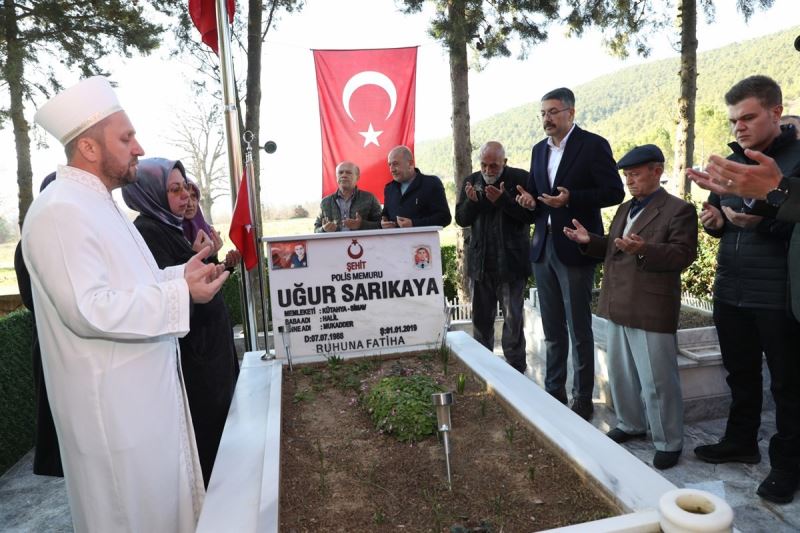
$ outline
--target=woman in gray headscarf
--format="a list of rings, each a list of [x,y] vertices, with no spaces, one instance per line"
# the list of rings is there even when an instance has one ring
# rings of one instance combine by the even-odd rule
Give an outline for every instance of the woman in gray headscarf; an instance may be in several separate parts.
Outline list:
[[[221,292],[206,304],[193,304],[189,333],[180,340],[181,363],[204,480],[208,484],[239,371],[238,361],[233,343],[232,326]],[[122,188],[123,199],[130,208],[140,213],[134,223],[147,244],[160,268],[183,264],[204,246],[197,238],[193,247],[184,236],[182,223],[189,196],[189,188],[183,166],[180,162],[161,158],[150,158],[138,161],[137,182]]]

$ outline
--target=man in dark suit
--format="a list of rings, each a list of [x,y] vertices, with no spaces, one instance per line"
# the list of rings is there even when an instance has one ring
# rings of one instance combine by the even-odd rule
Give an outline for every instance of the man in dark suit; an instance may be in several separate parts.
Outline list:
[[[645,145],[634,148],[620,160],[618,167],[623,171],[632,199],[618,207],[607,237],[591,234],[575,219],[575,230],[565,226],[564,233],[568,238],[580,244],[581,251],[591,256],[604,258],[604,274],[597,313],[608,320],[607,336],[609,383],[618,423],[607,435],[618,444],[645,435],[649,425],[656,452],[652,464],[659,469],[670,468],[677,463],[683,445],[683,404],[678,371],[676,333],[681,302],[681,272],[693,262],[697,253],[697,217],[694,206],[668,193],[659,185],[664,167],[664,155],[656,145]]]
[[[566,389],[567,361],[571,339],[573,354],[572,410],[587,420],[591,418],[593,411],[592,399],[594,382],[594,341],[591,326],[591,293],[597,261],[582,254],[564,234],[563,228],[575,218],[591,232],[602,235],[603,229],[600,208],[619,204],[625,195],[608,142],[598,135],[583,130],[574,124],[575,110],[575,96],[568,88],[559,88],[542,96],[540,114],[547,138],[533,146],[531,169],[527,188],[519,187],[517,201],[524,207],[534,210],[535,230],[531,247],[531,256],[540,305],[547,354],[545,385],[546,391],[563,403],[567,403]]]
[[[436,176],[424,175],[415,167],[413,154],[408,147],[400,145],[394,148],[389,152],[387,160],[393,180],[384,187],[384,206],[382,214],[381,227],[386,228],[421,226],[446,226],[451,223],[452,218],[441,179]]]
[[[503,328],[501,342],[505,359],[514,368],[523,373],[527,370],[526,347],[523,325],[524,291],[531,269],[529,259],[529,238],[532,213],[515,202],[516,188],[527,184],[528,171],[506,166],[505,150],[499,142],[489,141],[480,148],[479,157],[481,170],[466,177],[456,207],[456,222],[459,226],[472,228],[467,249],[468,276],[471,282],[473,337],[490,351],[494,351],[496,309],[499,301],[503,311]]]

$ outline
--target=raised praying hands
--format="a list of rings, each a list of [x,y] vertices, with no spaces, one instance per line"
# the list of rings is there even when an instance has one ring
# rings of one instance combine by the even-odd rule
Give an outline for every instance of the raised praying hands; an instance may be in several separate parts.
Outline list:
[[[211,252],[211,246],[206,246],[186,263],[184,269],[184,277],[186,281],[192,301],[199,303],[206,303],[210,301],[219,290],[229,275],[223,264],[206,264],[202,261],[207,258]]]
[[[753,165],[738,163],[717,155],[710,156],[708,164],[704,170],[687,169],[687,176],[702,188],[713,192],[719,195],[732,194],[743,198],[764,199],[768,192],[776,188],[784,176],[774,159],[758,151],[748,149],[743,153],[758,164]]]

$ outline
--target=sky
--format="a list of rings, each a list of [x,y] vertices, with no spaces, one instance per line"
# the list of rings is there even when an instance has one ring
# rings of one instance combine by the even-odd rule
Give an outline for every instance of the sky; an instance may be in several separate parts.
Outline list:
[[[262,203],[276,205],[298,204],[321,197],[321,166],[318,103],[311,49],[384,48],[419,45],[417,71],[416,142],[450,136],[450,91],[448,59],[440,44],[426,34],[431,12],[404,16],[391,0],[307,0],[302,12],[282,15],[278,25],[269,32],[263,52],[261,144],[268,139],[277,142],[278,152],[270,155],[262,153]],[[551,27],[549,41],[534,48],[524,62],[513,57],[493,60],[480,71],[469,71],[470,115],[473,123],[513,107],[533,101],[554,87],[579,85],[597,77],[634,64],[679,56],[670,41],[677,38],[674,30],[655,35],[649,40],[654,50],[648,59],[632,57],[625,61],[611,57],[603,49],[599,33],[588,32],[580,39],[566,39],[561,28]],[[181,157],[176,148],[168,142],[177,119],[199,104],[189,91],[187,82],[194,74],[181,60],[169,58],[167,49],[143,58],[115,59],[107,63],[112,79],[118,83],[118,97],[134,123],[147,156]],[[698,32],[700,52],[774,32],[796,25],[800,19],[798,0],[776,0],[772,10],[756,13],[746,24],[730,0],[718,0],[716,22],[710,25],[701,22]],[[16,219],[17,197],[13,133],[9,123],[0,133],[0,214]],[[32,159],[35,191],[42,178],[65,159],[61,147],[37,126],[33,131]],[[230,198],[220,198],[214,212],[230,212]],[[543,136],[538,124],[531,127],[531,145]],[[67,73],[62,81],[66,86],[78,81],[78,73]],[[37,147],[36,140],[46,140],[50,148]],[[31,123],[35,110],[25,112]],[[580,123],[580,106],[578,102],[576,119]],[[512,162],[524,167],[528,162]]]

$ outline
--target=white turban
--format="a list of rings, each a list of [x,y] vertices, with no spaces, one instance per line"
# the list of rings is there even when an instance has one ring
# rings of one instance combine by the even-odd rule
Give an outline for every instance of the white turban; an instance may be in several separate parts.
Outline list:
[[[95,76],[86,79],[56,95],[43,105],[33,117],[36,122],[65,145],[92,126],[114,113],[122,110],[116,95],[108,80],[101,76]]]

